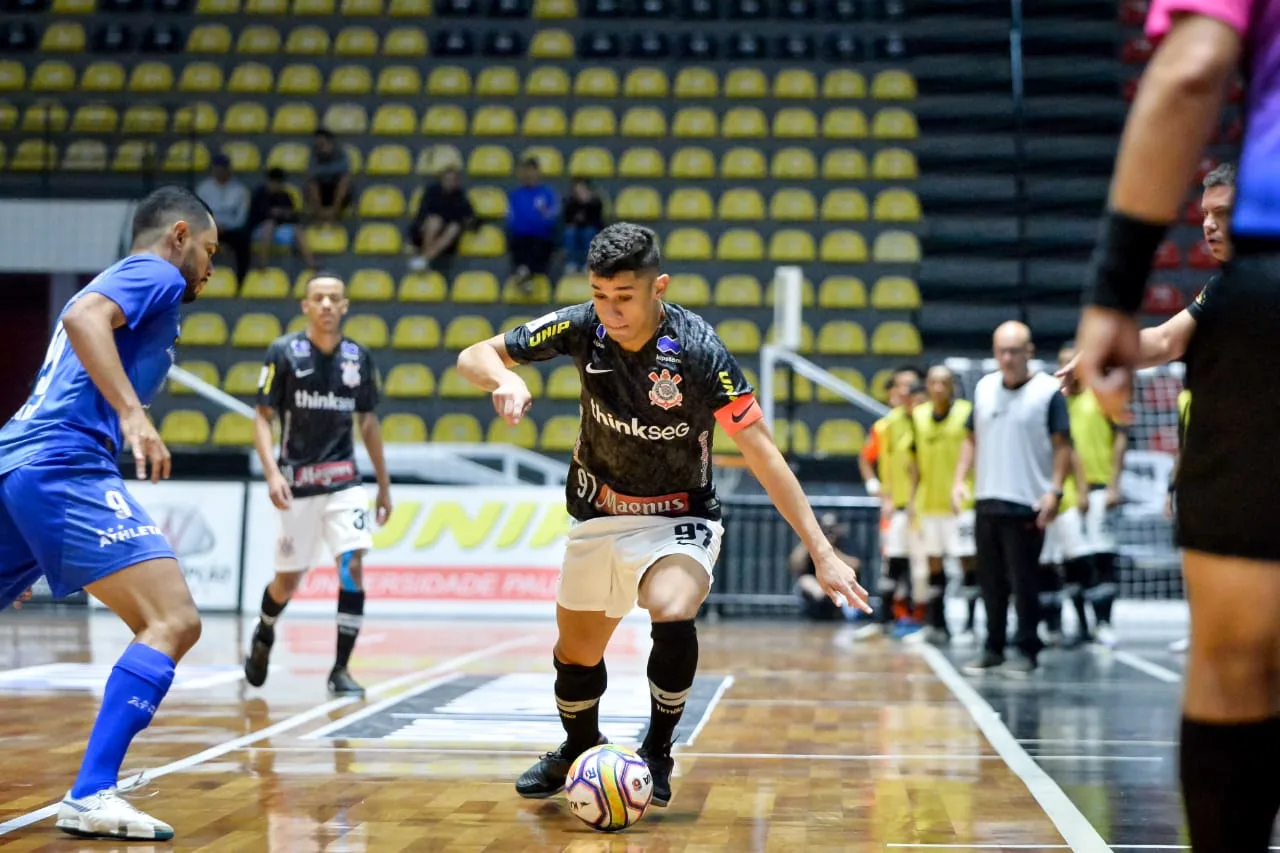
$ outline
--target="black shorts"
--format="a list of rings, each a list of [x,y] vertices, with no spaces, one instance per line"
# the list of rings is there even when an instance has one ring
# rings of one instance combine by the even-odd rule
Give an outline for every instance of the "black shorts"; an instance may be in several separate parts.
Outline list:
[[[1187,382],[1193,401],[1182,454],[1177,491],[1177,536],[1180,547],[1218,555],[1280,562],[1280,520],[1276,515],[1277,491],[1280,487],[1280,336],[1280,245],[1256,246],[1238,242],[1236,259],[1226,266],[1220,285],[1202,307],[1188,359]]]

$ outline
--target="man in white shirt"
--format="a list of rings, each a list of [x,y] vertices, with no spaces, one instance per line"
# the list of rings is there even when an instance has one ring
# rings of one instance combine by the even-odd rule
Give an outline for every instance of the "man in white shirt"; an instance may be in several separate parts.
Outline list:
[[[250,236],[247,224],[250,209],[251,195],[246,185],[232,175],[229,157],[219,154],[212,158],[211,175],[202,181],[197,188],[196,192],[200,199],[210,208],[219,232],[219,245],[229,250],[234,257],[234,266],[238,279],[242,280],[248,269],[250,256]]]

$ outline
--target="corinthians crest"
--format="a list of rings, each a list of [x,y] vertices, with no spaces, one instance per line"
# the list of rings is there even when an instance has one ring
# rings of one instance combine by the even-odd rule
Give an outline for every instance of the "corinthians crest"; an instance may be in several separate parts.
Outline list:
[[[361,384],[360,365],[360,361],[344,361],[340,363],[343,384],[348,387],[355,388]]]
[[[678,374],[672,376],[670,369],[662,369],[661,372],[651,371],[648,377],[655,383],[649,392],[649,398],[652,404],[666,410],[673,408],[681,404],[683,396],[679,388],[682,377]]]

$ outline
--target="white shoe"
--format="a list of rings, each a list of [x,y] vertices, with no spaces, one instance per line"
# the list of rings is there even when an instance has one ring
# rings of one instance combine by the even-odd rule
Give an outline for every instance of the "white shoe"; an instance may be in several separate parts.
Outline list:
[[[73,799],[69,792],[60,805],[57,813],[56,826],[61,830],[75,836],[91,838],[114,838],[130,840],[170,840],[175,836],[173,827],[146,814],[121,797],[115,787],[78,799]]]
[[[1094,642],[1099,645],[1109,647],[1113,647],[1118,645],[1118,636],[1114,628],[1109,624],[1096,625],[1094,632]]]
[[[1169,646],[1169,651],[1176,654],[1182,654],[1187,652],[1189,647],[1189,637],[1185,637],[1171,643]]]

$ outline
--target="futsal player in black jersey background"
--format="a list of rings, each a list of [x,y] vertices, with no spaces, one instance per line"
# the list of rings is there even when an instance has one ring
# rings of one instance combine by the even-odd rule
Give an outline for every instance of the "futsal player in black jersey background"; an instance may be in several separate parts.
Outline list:
[[[651,615],[653,644],[647,670],[651,694],[651,723],[640,750],[654,777],[653,803],[664,807],[670,801],[671,744],[696,672],[699,651],[694,619],[710,588],[722,531],[720,506],[712,482],[712,438],[717,422],[741,450],[747,464],[812,556],[817,581],[836,604],[848,603],[870,613],[854,567],[840,558],[821,528],[795,476],[775,446],[749,383],[710,325],[694,313],[662,301],[668,281],[653,231],[628,222],[605,228],[591,243],[587,262],[593,300],[562,309],[463,350],[457,362],[463,376],[492,395],[496,411],[511,424],[518,423],[532,405],[529,389],[511,366],[565,355],[574,360],[582,379],[582,424],[567,483],[568,510],[576,522],[569,535],[557,596],[558,640],[554,649],[555,699],[568,738],[519,777],[515,787],[522,797],[543,798],[561,791],[572,760],[602,739],[598,727],[598,703],[608,684],[603,655],[617,624],[637,603]]]

